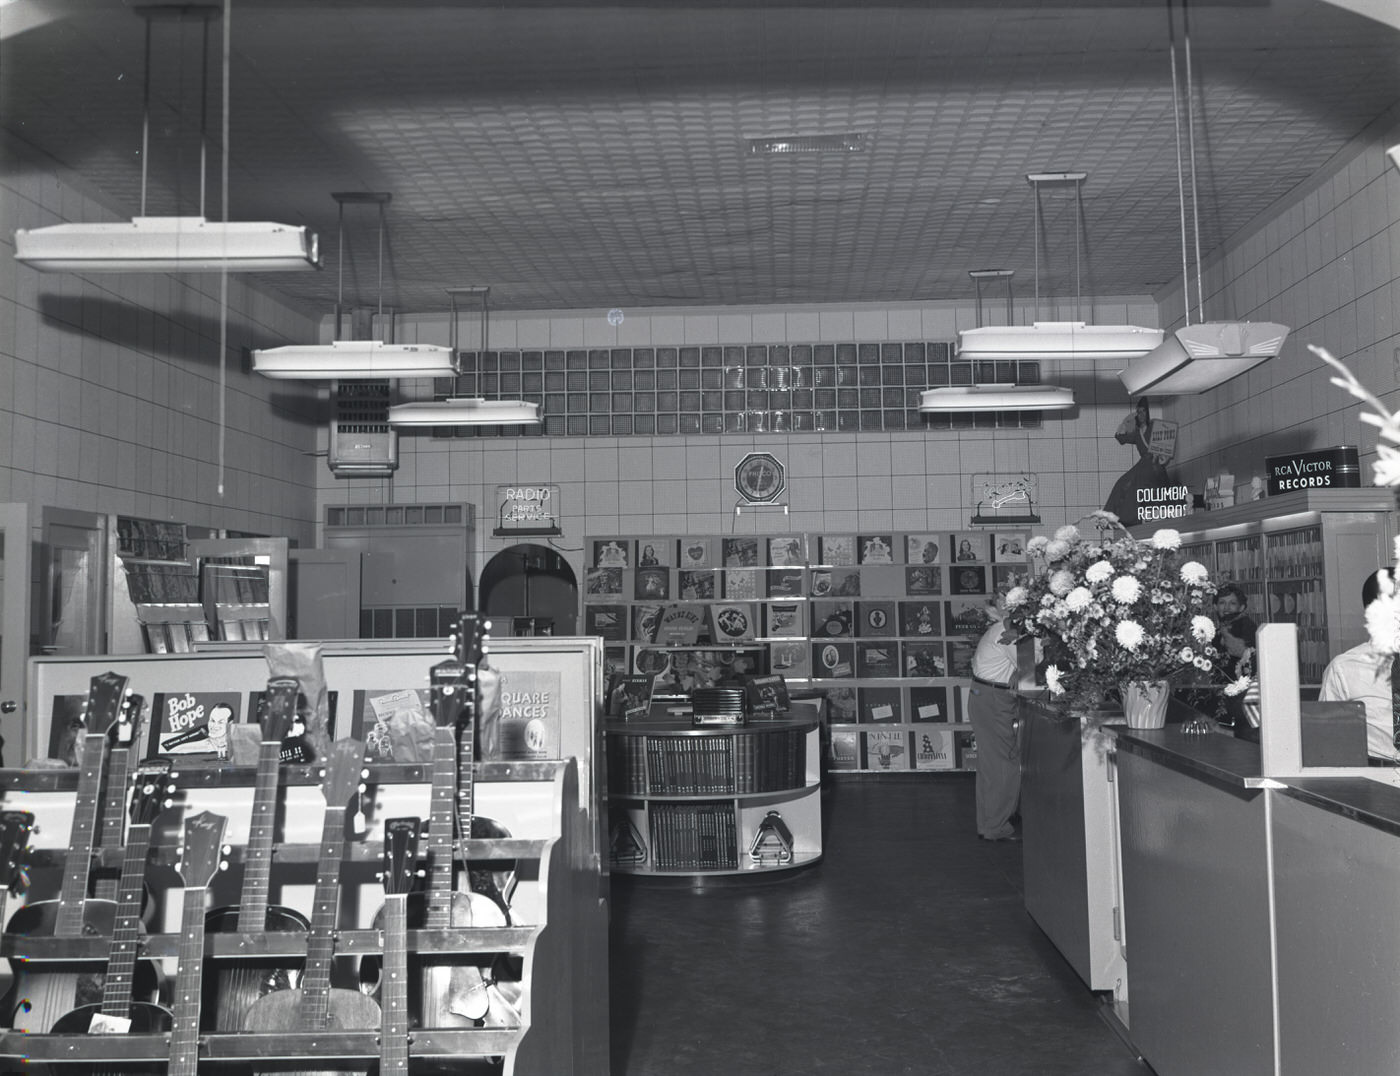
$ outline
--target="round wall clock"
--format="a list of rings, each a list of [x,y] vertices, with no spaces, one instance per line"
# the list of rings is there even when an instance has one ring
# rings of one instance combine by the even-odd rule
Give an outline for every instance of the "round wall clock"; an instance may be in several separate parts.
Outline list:
[[[769,453],[749,453],[735,467],[735,489],[746,501],[752,503],[768,503],[776,500],[785,489],[785,472],[783,464]]]

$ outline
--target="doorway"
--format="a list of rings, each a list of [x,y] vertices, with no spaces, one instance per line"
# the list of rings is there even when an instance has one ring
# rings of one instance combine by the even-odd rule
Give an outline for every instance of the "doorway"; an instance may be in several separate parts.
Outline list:
[[[533,544],[520,544],[505,549],[493,556],[483,569],[480,579],[480,609],[492,622],[494,635],[575,635],[578,607],[578,587],[576,575],[566,559],[550,547]]]

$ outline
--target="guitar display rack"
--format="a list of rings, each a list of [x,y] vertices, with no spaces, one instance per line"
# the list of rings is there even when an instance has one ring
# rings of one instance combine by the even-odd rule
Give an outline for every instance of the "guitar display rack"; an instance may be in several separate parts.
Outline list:
[[[608,1071],[606,989],[601,1000],[588,970],[593,960],[606,959],[607,921],[597,868],[589,854],[590,824],[579,808],[577,762],[569,759],[534,762],[487,762],[474,764],[477,788],[499,789],[521,818],[501,818],[511,829],[536,836],[457,841],[456,854],[474,863],[516,860],[522,877],[537,878],[537,898],[524,925],[408,931],[409,955],[463,956],[463,964],[485,964],[499,953],[520,957],[522,967],[519,1027],[414,1028],[409,1031],[410,1072],[418,1063],[500,1058],[513,1076],[581,1076]],[[291,1032],[200,1032],[198,1069],[215,1073],[253,1064],[268,1071],[307,1067],[308,1061],[370,1066],[380,1058],[380,1029]],[[164,1063],[170,1056],[171,1032],[116,1034],[38,1034],[0,1030],[0,1066],[41,1063],[80,1073],[100,1064]],[[227,802],[253,786],[254,769],[194,763],[180,766],[174,806],[162,816],[148,864],[147,882],[171,877],[179,819],[200,810],[210,798]],[[365,831],[381,839],[348,840],[344,864],[360,880],[369,880],[384,851],[382,818],[423,794],[432,776],[430,764],[369,765],[366,781],[370,796],[382,800]],[[62,799],[77,792],[76,771],[0,769],[1,807],[35,812],[40,828]],[[209,933],[205,940],[206,969],[223,960],[305,956],[308,936],[291,932]],[[30,937],[5,934],[0,955],[12,961],[106,962],[110,937]],[[382,954],[382,931],[350,928],[335,933],[336,958]],[[139,958],[174,959],[181,936],[157,931],[140,938]],[[315,843],[292,842],[274,846],[274,864],[315,864],[319,850]],[[44,846],[29,852],[32,873],[61,871],[64,849]],[[283,766],[280,783],[284,789],[318,784],[315,764]],[[122,848],[102,848],[93,859],[99,871],[121,867]],[[169,890],[155,895],[167,905],[176,899]],[[237,866],[242,850],[235,847],[227,858]]]

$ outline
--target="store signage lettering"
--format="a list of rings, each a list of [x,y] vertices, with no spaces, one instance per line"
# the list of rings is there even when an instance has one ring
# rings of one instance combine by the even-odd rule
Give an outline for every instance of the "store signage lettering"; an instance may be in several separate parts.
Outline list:
[[[1342,446],[1309,453],[1266,458],[1268,490],[1270,495],[1298,490],[1324,488],[1358,487],[1360,483],[1357,449],[1352,446]]]
[[[497,486],[498,528],[506,530],[544,527],[558,525],[560,495],[558,485],[543,485],[539,486]]]
[[[1167,486],[1165,487],[1141,487],[1136,492],[1136,499],[1138,507],[1138,521],[1142,522],[1185,516],[1191,509],[1191,496],[1187,486]]]

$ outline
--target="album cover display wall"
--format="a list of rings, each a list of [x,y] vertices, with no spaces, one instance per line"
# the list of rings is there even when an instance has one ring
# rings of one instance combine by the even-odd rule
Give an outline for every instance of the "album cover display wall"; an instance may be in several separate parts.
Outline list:
[[[825,692],[829,730],[826,764],[832,769],[882,771],[975,769],[976,752],[966,706],[973,650],[989,621],[993,595],[1024,577],[1026,530],[839,534],[611,536],[586,538],[582,630],[604,639],[606,674],[654,673],[654,697],[686,697],[693,688],[714,685],[734,673],[780,673],[796,688],[812,686]]]

